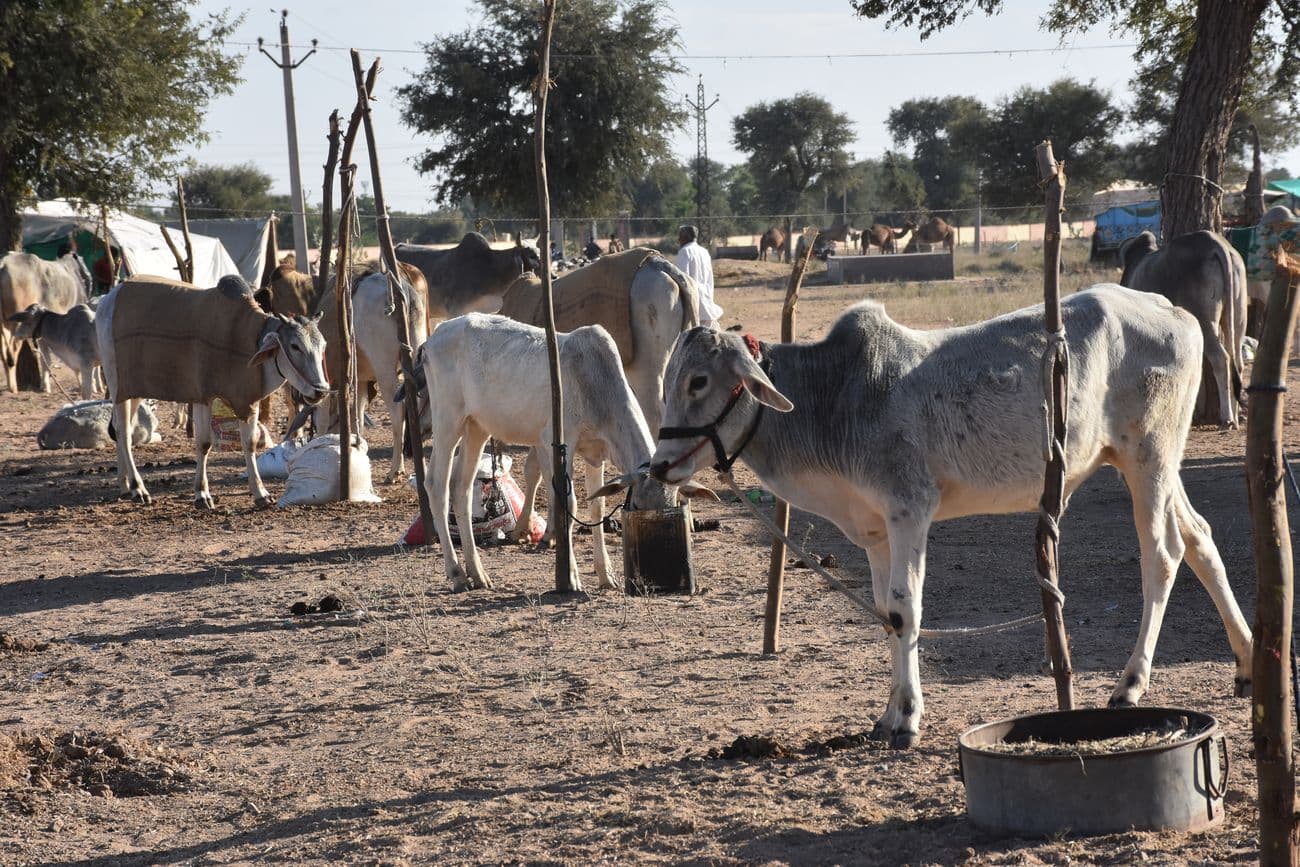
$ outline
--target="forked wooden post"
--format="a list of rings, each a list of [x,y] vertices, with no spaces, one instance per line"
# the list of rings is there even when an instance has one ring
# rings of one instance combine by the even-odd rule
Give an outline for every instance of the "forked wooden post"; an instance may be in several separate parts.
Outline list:
[[[364,101],[359,95],[344,136],[339,164],[341,207],[339,226],[339,253],[335,268],[336,306],[340,347],[340,364],[338,390],[340,453],[340,500],[349,501],[351,492],[350,477],[353,407],[357,397],[351,392],[355,387],[355,341],[352,330],[351,263],[351,231],[356,215],[355,184],[356,167],[352,160],[353,151],[362,120]],[[373,89],[373,77],[367,81],[366,95]]]
[[[359,51],[352,49],[351,58],[359,104],[364,106],[362,117],[368,148],[373,195],[375,200],[377,232],[381,254],[381,268],[385,270],[389,279],[393,313],[398,325],[398,333],[405,336],[399,345],[399,360],[406,383],[404,406],[406,431],[410,437],[420,514],[427,544],[432,544],[434,523],[424,479],[423,448],[416,390],[414,386],[413,350],[406,291],[409,287],[398,264],[383,188],[370,104],[380,65],[379,57],[373,61],[368,76],[363,80]],[[393,449],[402,449],[404,444],[394,442]]]
[[[1050,383],[1043,383],[1045,413],[1050,452],[1047,456],[1045,479],[1036,534],[1036,559],[1046,626],[1046,644],[1056,685],[1058,709],[1073,709],[1072,670],[1058,581],[1058,557],[1059,527],[1064,505],[1065,465],[1068,395],[1068,354],[1061,311],[1059,285],[1062,211],[1066,178],[1063,164],[1055,161],[1050,140],[1037,145],[1036,155],[1040,178],[1045,190],[1044,283],[1045,308],[1044,315],[1048,341],[1045,351],[1053,356]]]
[[[1290,680],[1292,616],[1294,595],[1292,550],[1286,503],[1286,466],[1283,451],[1284,399],[1288,361],[1297,318],[1300,262],[1292,262],[1279,250],[1262,334],[1252,370],[1247,426],[1246,464],[1257,580],[1258,604],[1253,636],[1252,705],[1253,742],[1258,778],[1261,865],[1297,865],[1294,758],[1292,749],[1291,684]]]
[[[118,266],[112,252],[111,246],[111,237],[108,224],[107,206],[101,205],[101,217],[102,239],[104,247],[104,254],[107,260],[112,279],[108,288],[111,289],[113,284],[116,280],[118,273]]]
[[[192,241],[188,221],[188,217],[183,178],[178,176],[177,181],[177,193],[180,223],[185,247],[185,275],[182,279],[193,284],[195,264]]]
[[[316,294],[318,298],[324,297],[329,277],[329,254],[332,249],[334,228],[333,195],[334,176],[338,161],[341,135],[338,110],[334,109],[329,118],[328,149],[324,172],[322,195],[322,235],[316,281]]]
[[[764,623],[763,654],[770,655],[780,651],[780,620],[782,604],[786,551],[785,543],[780,538],[773,538],[771,550]],[[794,340],[798,294],[805,271],[812,254],[815,232],[806,236],[805,254],[794,261],[782,311],[781,342],[788,343]],[[774,520],[783,533],[788,533],[789,505],[785,500],[776,499]],[[794,240],[788,235],[785,243],[792,245]]]
[[[553,303],[552,280],[549,257],[550,204],[545,152],[545,123],[548,92],[551,86],[549,66],[556,0],[543,0],[539,75],[534,84],[535,116],[535,170],[538,190],[540,233],[539,246],[547,260],[547,266],[542,269],[542,288],[552,395],[553,479],[549,517],[555,530],[553,536],[556,543],[556,593],[574,592],[573,576],[570,571],[571,525],[568,509],[569,473],[570,464],[564,443],[563,420],[563,396]]]

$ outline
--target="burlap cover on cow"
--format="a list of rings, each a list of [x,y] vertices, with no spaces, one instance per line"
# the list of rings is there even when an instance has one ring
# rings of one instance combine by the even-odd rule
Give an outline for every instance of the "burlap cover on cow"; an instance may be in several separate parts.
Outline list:
[[[631,327],[630,290],[634,276],[647,260],[662,255],[653,249],[638,247],[619,253],[604,256],[592,263],[555,280],[553,286],[556,327],[559,332],[568,332],[585,325],[600,324],[610,333],[625,364],[635,359],[635,349]],[[520,278],[507,291],[500,313],[513,319],[540,327],[544,326],[542,282],[535,278]]]
[[[112,399],[152,398],[185,403],[206,403],[219,396],[228,402],[240,418],[247,418],[252,405],[263,396],[260,372],[248,369],[248,362],[258,349],[261,332],[270,318],[258,309],[251,296],[231,297],[218,290],[206,290],[165,278],[151,277],[129,279],[118,291],[113,323],[118,388]]]

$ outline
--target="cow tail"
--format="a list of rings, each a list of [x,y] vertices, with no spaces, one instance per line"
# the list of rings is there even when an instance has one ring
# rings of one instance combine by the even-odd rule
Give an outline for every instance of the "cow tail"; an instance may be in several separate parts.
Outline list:
[[[1225,276],[1224,284],[1228,292],[1228,296],[1225,300],[1225,308],[1220,325],[1229,346],[1230,378],[1234,406],[1240,400],[1243,362],[1241,332],[1242,323],[1238,323],[1238,300],[1243,297],[1245,289],[1232,257],[1227,241],[1219,237],[1219,243],[1215,245],[1216,253]]]
[[[665,257],[658,256],[650,259],[647,264],[669,277],[677,284],[680,299],[683,307],[682,322],[682,332],[700,325],[698,293],[693,281],[674,264]]]

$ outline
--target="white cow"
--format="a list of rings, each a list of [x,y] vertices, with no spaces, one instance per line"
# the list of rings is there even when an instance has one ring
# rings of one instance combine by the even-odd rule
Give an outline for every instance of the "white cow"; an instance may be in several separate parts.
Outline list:
[[[471,485],[484,445],[491,436],[505,443],[533,446],[546,481],[552,479],[552,408],[545,331],[498,315],[470,314],[440,323],[418,353],[426,376],[431,428],[431,447],[425,483],[453,591],[492,586],[470,533]],[[564,434],[568,455],[580,455],[593,467],[610,458],[628,473],[647,463],[654,445],[643,415],[623,373],[615,343],[601,326],[587,326],[559,335],[560,366],[564,389]],[[673,492],[654,480],[646,479],[634,486],[629,509],[659,509],[674,505]],[[600,519],[603,499],[590,498],[597,573],[601,587],[613,587]],[[452,479],[456,481],[454,505],[466,564],[461,567],[450,539],[447,517]],[[709,491],[686,484],[683,493],[709,495]],[[453,477],[452,461],[457,442],[460,446],[459,465]],[[575,561],[570,562],[575,588],[581,588]],[[575,496],[570,491],[568,509],[577,515]]]
[[[666,381],[666,423],[650,471],[667,484],[680,484],[716,460],[718,447],[739,451],[765,487],[794,506],[827,517],[868,554],[875,606],[888,622],[892,664],[891,695],[874,733],[901,748],[915,743],[923,710],[917,647],[928,530],[933,521],[962,516],[1035,510],[1043,485],[1042,357],[1046,344],[1041,305],[972,326],[921,333],[896,324],[874,302],[850,307],[821,343],[773,345],[760,365],[738,335],[695,329],[683,336],[670,359]],[[1245,693],[1251,676],[1251,635],[1229,587],[1209,526],[1192,508],[1178,473],[1191,420],[1202,356],[1201,332],[1193,317],[1159,296],[1103,284],[1069,297],[1062,305],[1071,359],[1066,496],[1107,463],[1122,473],[1131,492],[1141,555],[1144,608],[1137,644],[1111,697],[1111,705],[1133,705],[1147,689],[1156,640],[1177,567],[1184,557],[1210,594],[1223,620],[1236,661],[1238,693]]]

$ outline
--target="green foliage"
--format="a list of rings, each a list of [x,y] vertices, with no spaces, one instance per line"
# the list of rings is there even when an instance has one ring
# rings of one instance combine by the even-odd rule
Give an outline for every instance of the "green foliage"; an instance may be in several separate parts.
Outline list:
[[[187,209],[192,215],[218,218],[229,217],[262,216],[274,209],[270,189],[274,179],[250,162],[232,166],[200,165],[185,173],[184,180]],[[177,203],[173,192],[172,200],[174,209]]]
[[[553,213],[562,216],[616,210],[622,203],[623,179],[638,176],[644,166],[669,154],[669,135],[684,119],[669,79],[683,68],[667,54],[679,44],[662,0],[572,0],[561,5],[554,24],[546,132],[547,164]],[[481,206],[525,215],[537,211],[532,86],[539,72],[539,5],[531,0],[477,0],[482,22],[461,33],[444,36],[425,44],[425,65],[412,82],[398,89],[403,121],[417,132],[434,137],[436,144],[416,158],[417,169],[435,177],[435,194],[443,202],[458,202],[470,196]]]
[[[984,169],[984,202],[994,206],[1012,206],[1030,203],[1039,198],[1034,148],[1042,140],[1051,140],[1056,159],[1065,162],[1070,198],[1082,198],[1120,178],[1119,149],[1112,139],[1122,120],[1122,112],[1112,104],[1109,95],[1092,85],[1062,78],[1043,89],[1024,87],[1011,96],[1000,99],[995,109],[985,118],[960,121],[954,129],[954,136],[970,142],[976,159]]]
[[[638,233],[648,234],[674,232],[683,220],[694,212],[694,187],[691,175],[686,167],[671,159],[660,159],[652,163],[641,178],[632,185],[631,196],[632,204],[631,213],[633,217],[642,219],[638,224]]]
[[[11,248],[22,235],[16,209],[22,198],[63,196],[116,205],[145,194],[154,183],[173,178],[180,170],[179,148],[202,138],[203,109],[213,97],[231,92],[237,80],[238,61],[223,54],[224,42],[237,22],[224,14],[210,15],[200,24],[191,20],[185,0],[26,0],[0,4],[0,147],[0,242]]]
[[[953,135],[955,129],[964,128],[968,130],[982,128],[988,121],[988,111],[982,103],[970,97],[950,96],[906,101],[889,113],[888,125],[895,144],[900,147],[911,146],[913,168],[924,182],[927,199],[934,207],[945,208],[971,207],[975,203],[977,174],[976,153],[965,141]]]
[[[801,195],[825,175],[842,176],[848,172],[849,160],[846,148],[854,139],[853,124],[847,115],[835,111],[829,102],[809,92],[801,92],[793,98],[755,104],[733,120],[733,140],[737,148],[749,155],[748,166],[756,184],[763,207],[771,212],[789,212],[798,208]]]

